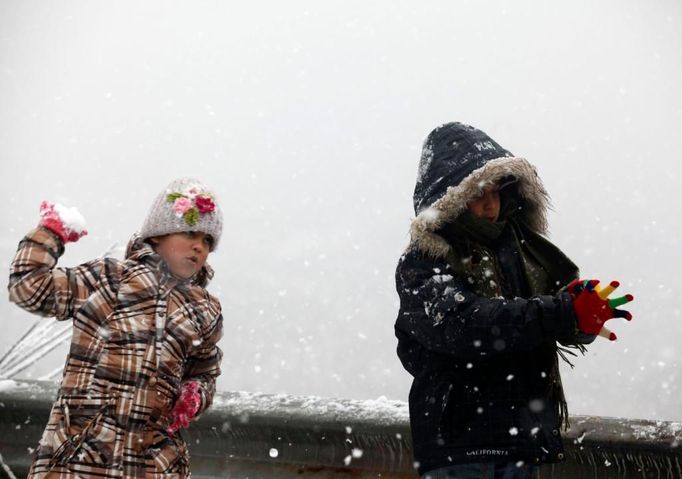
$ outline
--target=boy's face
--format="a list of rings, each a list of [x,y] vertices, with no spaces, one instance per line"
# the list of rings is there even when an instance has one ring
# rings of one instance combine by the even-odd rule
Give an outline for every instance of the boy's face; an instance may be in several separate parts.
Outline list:
[[[172,273],[177,276],[186,279],[191,277],[195,274],[200,271],[205,264],[209,253],[213,245],[213,240],[212,236],[201,232],[185,232],[181,233],[176,233],[150,238],[150,240],[155,250],[167,264]]]
[[[468,209],[473,216],[480,219],[485,219],[492,222],[496,222],[498,220],[500,211],[500,204],[499,185],[492,185],[485,188],[481,196],[472,200],[467,203]]]

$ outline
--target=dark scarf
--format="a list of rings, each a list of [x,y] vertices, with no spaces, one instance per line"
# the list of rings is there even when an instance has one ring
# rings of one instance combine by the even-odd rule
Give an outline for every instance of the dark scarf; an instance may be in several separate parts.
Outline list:
[[[539,295],[553,295],[578,276],[578,268],[561,250],[541,235],[531,230],[522,219],[521,207],[512,197],[504,201],[497,223],[476,218],[467,211],[463,212],[455,221],[445,226],[441,232],[449,241],[457,252],[452,254],[460,258],[451,258],[452,266],[466,264],[473,268],[473,262],[461,262],[462,257],[471,257],[478,245],[490,251],[497,250],[501,242],[512,240],[508,246],[517,252],[523,276],[527,285],[530,296]],[[568,410],[559,370],[558,356],[574,367],[565,354],[576,355],[572,350],[560,347],[553,341],[544,348],[554,357],[547,394],[548,399],[558,401],[560,422],[566,430],[569,426],[568,419]],[[484,289],[478,293],[491,297],[497,294],[492,291],[485,291],[487,282],[478,286]],[[585,349],[582,345],[572,345],[568,347],[584,353]]]

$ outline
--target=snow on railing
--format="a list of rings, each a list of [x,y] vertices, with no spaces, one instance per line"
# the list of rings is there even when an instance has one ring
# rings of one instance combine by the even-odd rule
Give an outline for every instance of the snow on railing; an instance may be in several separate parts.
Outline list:
[[[183,434],[191,450],[191,465],[194,479],[219,477],[276,479],[292,477],[415,478],[407,405],[403,402],[384,399],[372,400],[357,400],[236,392],[219,392],[212,407]],[[682,423],[673,422],[578,416],[572,416],[572,428],[565,434],[566,462],[543,467],[542,479],[611,478],[682,478]],[[30,454],[42,432],[58,387],[55,382],[0,380],[0,451],[7,465],[19,477],[26,472],[30,462]]]

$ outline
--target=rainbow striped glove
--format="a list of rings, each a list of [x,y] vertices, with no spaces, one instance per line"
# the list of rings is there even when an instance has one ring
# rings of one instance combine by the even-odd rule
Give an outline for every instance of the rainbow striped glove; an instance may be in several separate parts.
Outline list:
[[[604,336],[614,342],[618,337],[604,326],[607,321],[614,318],[624,318],[629,321],[633,318],[628,311],[615,309],[634,300],[631,294],[608,300],[609,295],[621,284],[617,281],[611,281],[609,285],[600,289],[599,280],[575,280],[566,288],[573,298],[573,305],[578,321],[578,328],[584,333]]]

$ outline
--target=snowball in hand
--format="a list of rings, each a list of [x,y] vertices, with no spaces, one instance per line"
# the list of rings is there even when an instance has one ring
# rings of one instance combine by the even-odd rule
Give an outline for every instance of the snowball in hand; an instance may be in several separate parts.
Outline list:
[[[76,207],[67,207],[58,203],[55,203],[54,208],[64,224],[65,228],[75,231],[85,231],[86,223],[85,219]]]
[[[62,205],[43,201],[40,208],[40,217],[41,215],[40,225],[49,229],[62,238],[65,243],[78,241],[83,236],[87,234],[85,227],[85,219],[75,207],[70,208]]]

